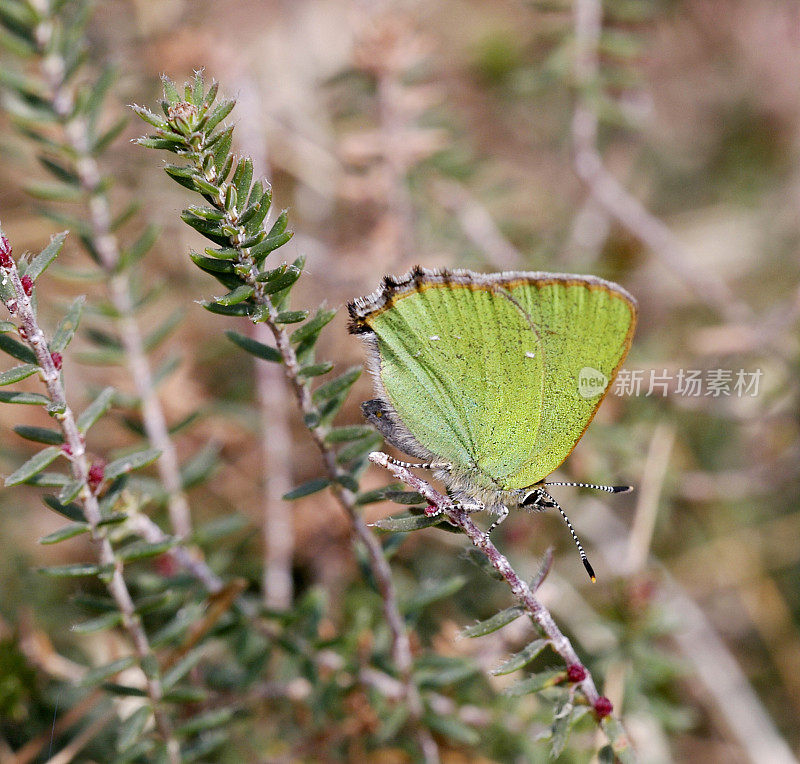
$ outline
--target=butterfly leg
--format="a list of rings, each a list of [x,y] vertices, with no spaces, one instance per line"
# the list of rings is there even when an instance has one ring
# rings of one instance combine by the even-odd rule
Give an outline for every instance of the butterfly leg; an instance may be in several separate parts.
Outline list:
[[[477,512],[486,510],[486,507],[484,503],[479,501],[469,501],[465,502],[456,499],[453,503],[454,508],[460,509],[468,513]]]
[[[508,517],[509,513],[508,507],[504,504],[499,504],[492,508],[497,511],[498,517],[488,528],[484,534],[484,539],[488,542],[490,537],[490,533]],[[488,510],[486,506],[483,502],[477,501],[466,502],[456,501],[453,505],[469,513]]]
[[[452,465],[445,462],[412,463],[399,460],[387,455],[387,461],[390,463],[407,469],[412,468],[430,470],[444,470],[449,471]]]
[[[482,502],[470,501],[462,501],[458,499],[453,499],[450,505],[451,509],[459,509],[468,513],[483,511],[487,508]],[[434,517],[444,512],[447,507],[444,505],[437,505],[429,504],[425,511],[425,515],[429,517]]]
[[[458,499],[453,499],[450,505],[451,509],[458,509],[468,513],[483,511],[486,509],[485,503],[472,501],[462,501]],[[445,505],[436,505],[430,504],[425,511],[426,516],[435,516],[442,513],[448,507]]]
[[[491,532],[504,521],[508,517],[509,513],[508,507],[504,504],[500,504],[497,518],[488,528],[486,532],[486,537],[488,538]]]

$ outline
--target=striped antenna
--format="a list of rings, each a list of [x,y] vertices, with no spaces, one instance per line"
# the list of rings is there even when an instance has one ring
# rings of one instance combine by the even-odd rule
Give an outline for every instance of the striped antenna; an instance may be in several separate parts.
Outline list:
[[[620,485],[614,486],[593,484],[578,482],[560,481],[558,482],[547,482],[543,484],[549,487],[550,486],[556,486],[573,487],[594,489],[610,493],[626,493],[633,490],[633,486],[627,485]]]
[[[588,560],[586,553],[570,521],[563,509],[553,497],[547,494],[548,498],[559,511],[567,526],[580,555],[583,564],[593,583],[597,580],[593,569]]]

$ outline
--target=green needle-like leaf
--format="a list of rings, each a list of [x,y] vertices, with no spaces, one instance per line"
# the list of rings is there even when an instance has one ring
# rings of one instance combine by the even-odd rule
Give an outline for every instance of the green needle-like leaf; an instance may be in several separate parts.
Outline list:
[[[290,265],[285,271],[278,273],[273,272],[262,274],[258,276],[258,281],[263,282],[262,288],[262,292],[266,294],[274,294],[293,285],[299,278],[302,273],[300,269]]]
[[[83,486],[83,482],[80,480],[69,480],[63,484],[58,495],[58,500],[66,504],[74,501],[79,494]]]
[[[291,334],[290,339],[292,343],[298,344],[315,336],[335,317],[336,311],[325,309],[319,309],[313,318],[312,318],[305,324]]]
[[[314,402],[318,403],[330,399],[347,392],[350,388],[361,375],[362,366],[353,366],[341,375],[327,382],[316,389],[312,395]]]
[[[156,224],[151,224],[146,226],[144,230],[136,240],[121,253],[120,269],[125,269],[130,267],[140,260],[151,248],[155,242],[161,230]]]
[[[22,362],[26,364],[37,364],[37,360],[33,351],[27,346],[10,337],[5,334],[0,334],[0,351],[4,352]]]
[[[165,98],[167,103],[170,105],[176,105],[181,101],[181,97],[175,84],[168,76],[162,76],[161,80]]]
[[[220,445],[212,442],[207,445],[182,466],[180,471],[181,475],[181,481],[183,489],[187,490],[207,480],[219,465],[219,459]]]
[[[536,658],[549,643],[548,639],[537,639],[526,646],[522,651],[518,652],[495,669],[491,671],[491,674],[496,676],[509,674],[522,668]]]
[[[498,630],[515,620],[526,612],[522,605],[514,605],[499,612],[490,618],[467,627],[462,630],[461,636],[471,638],[483,636]]]
[[[95,618],[73,625],[71,629],[73,633],[84,635],[94,633],[112,628],[118,625],[122,622],[122,614],[116,610],[103,614]]]
[[[405,612],[415,612],[421,610],[434,602],[451,596],[461,589],[466,583],[467,580],[465,576],[457,575],[441,580],[435,580],[422,583],[417,589],[414,594],[404,607]]]
[[[77,420],[77,425],[80,432],[85,434],[88,430],[110,407],[114,399],[115,391],[113,387],[107,387],[96,398],[81,414]]]
[[[33,182],[25,185],[25,190],[28,194],[36,199],[47,201],[66,202],[72,202],[81,201],[85,195],[81,188],[56,182]]]
[[[131,107],[134,112],[143,120],[153,126],[161,130],[166,130],[168,127],[166,121],[149,110],[145,107],[134,104]]]
[[[83,686],[93,686],[99,684],[134,665],[135,661],[133,657],[129,656],[114,661],[105,665],[97,667],[91,669],[85,674],[80,683]]]
[[[145,337],[144,342],[145,352],[150,353],[169,337],[172,332],[178,327],[182,320],[184,315],[184,308],[178,308],[169,315],[159,327]]]
[[[62,452],[60,447],[56,446],[51,446],[42,450],[36,454],[27,461],[19,468],[5,479],[5,484],[7,487],[19,484],[24,482],[43,470],[59,456]]]
[[[66,231],[53,236],[49,244],[31,262],[25,273],[34,281],[38,278],[55,259],[62,250],[67,233]]]
[[[90,530],[90,526],[86,523],[79,522],[65,526],[58,530],[39,539],[39,543],[43,545],[48,545],[55,544],[82,534]]]
[[[564,678],[564,670],[556,670],[543,671],[529,678],[516,683],[508,687],[504,692],[510,696],[519,696],[534,693],[559,683]]]
[[[325,435],[325,441],[329,443],[348,442],[364,438],[374,434],[374,429],[367,425],[354,425],[342,427],[333,428]]]
[[[404,483],[395,483],[384,487],[359,494],[356,501],[357,504],[362,505],[379,502],[385,500],[385,492],[388,490],[399,490],[404,487]]]
[[[230,340],[247,352],[261,359],[282,364],[283,358],[278,350],[234,331],[229,330],[224,333]]]
[[[50,404],[50,399],[43,395],[36,393],[32,393],[12,391],[0,391],[0,403],[7,403],[29,405],[42,405],[46,406]]]
[[[212,112],[206,120],[203,126],[204,131],[209,134],[228,116],[234,107],[236,102],[232,99],[222,101]]]
[[[274,234],[269,234],[259,243],[252,247],[251,251],[251,255],[258,264],[269,254],[287,243],[293,236],[292,230]]]
[[[320,376],[328,373],[333,368],[334,364],[330,362],[321,362],[323,363],[311,364],[301,367],[299,374],[302,377],[311,377]]]
[[[119,550],[118,557],[125,562],[129,562],[154,557],[163,554],[175,545],[176,540],[170,537],[158,542],[151,543],[142,540],[133,542]]]
[[[40,367],[35,364],[24,364],[12,368],[4,372],[0,373],[0,386],[4,386],[10,384],[20,381],[30,376],[39,371]]]
[[[553,721],[551,727],[551,756],[554,760],[560,756],[564,749],[569,738],[569,734],[576,721],[589,711],[588,705],[575,706],[571,699],[566,699],[558,704],[554,711]]]
[[[386,531],[402,533],[410,532],[434,526],[445,521],[441,516],[427,516],[423,514],[406,514],[393,517],[383,518],[372,523],[373,526]]]
[[[234,715],[234,710],[230,708],[224,708],[206,712],[198,715],[178,728],[177,732],[182,735],[191,735],[229,723]]]
[[[116,745],[119,752],[125,752],[135,743],[139,740],[144,730],[152,715],[152,711],[150,707],[146,705],[137,709],[124,720],[119,726]]]
[[[71,341],[78,326],[85,301],[85,297],[80,296],[73,302],[68,311],[57,327],[52,340],[49,345],[51,352],[63,352]]]
[[[163,674],[162,679],[162,685],[165,690],[169,689],[188,674],[203,658],[205,650],[201,648],[199,649],[191,650],[170,669]]]
[[[22,437],[28,440],[49,445],[60,445],[63,441],[63,436],[61,432],[44,428],[22,425],[14,426],[14,431]]]
[[[309,481],[284,494],[283,499],[289,501],[304,497],[320,491],[328,487],[332,483],[328,478],[317,478]]]
[[[308,310],[300,310],[296,311],[282,311],[275,317],[274,322],[278,324],[284,324],[297,323],[306,320],[309,314]]]
[[[235,264],[229,260],[223,259],[216,257],[206,257],[195,252],[191,252],[190,257],[194,263],[204,271],[208,273],[217,274],[215,273],[234,274]],[[206,250],[208,251],[217,252],[217,250]]]
[[[46,505],[61,515],[76,522],[85,522],[86,520],[83,511],[79,505],[72,503],[63,503],[54,496],[50,495],[47,495],[42,498]]]
[[[254,292],[254,287],[244,284],[237,287],[227,294],[217,299],[216,302],[218,305],[227,306],[238,305],[253,296]]]
[[[212,313],[220,315],[233,316],[249,316],[254,312],[255,308],[253,304],[248,302],[240,303],[235,305],[227,306],[222,305],[214,301],[201,301],[201,305],[207,310]]]
[[[403,505],[415,505],[425,503],[425,499],[420,493],[412,491],[401,491],[384,489],[383,494],[383,498],[388,501]]]
[[[82,564],[78,563],[59,566],[53,566],[39,569],[39,572],[50,577],[61,578],[71,578],[93,576],[98,575],[105,570],[100,566],[93,564]]]
[[[107,465],[104,472],[106,480],[111,480],[123,474],[148,466],[158,459],[161,453],[160,449],[146,449],[128,455],[112,462]]]
[[[428,713],[425,717],[425,722],[430,729],[456,742],[469,746],[476,746],[480,741],[480,736],[476,731],[459,720],[452,717],[444,717]]]

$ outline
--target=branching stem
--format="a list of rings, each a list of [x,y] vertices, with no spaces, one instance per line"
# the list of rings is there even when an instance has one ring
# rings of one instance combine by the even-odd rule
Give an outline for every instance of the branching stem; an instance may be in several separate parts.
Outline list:
[[[728,320],[734,323],[753,318],[751,309],[734,295],[723,280],[698,270],[690,260],[685,248],[668,226],[651,212],[621,184],[605,165],[597,145],[599,120],[595,97],[599,79],[600,57],[599,52],[602,29],[602,0],[574,0],[574,20],[575,52],[573,72],[578,93],[572,121],[573,164],[576,174],[586,185],[591,195],[605,211],[647,246],[705,302],[711,303]]]
[[[335,450],[325,441],[330,429],[325,423],[308,427],[311,436],[321,454],[332,492],[349,519],[354,535],[366,548],[371,570],[382,597],[383,613],[392,637],[392,656],[404,686],[412,720],[420,720],[424,711],[421,697],[412,677],[412,658],[411,647],[404,620],[400,611],[389,565],[379,542],[358,514],[355,494],[343,484],[346,473],[337,465]],[[243,278],[254,291],[253,301],[267,312],[262,320],[272,334],[281,357],[284,374],[305,421],[312,421],[317,414],[308,383],[300,374],[300,364],[288,332],[277,320],[279,311],[265,289],[264,283],[257,280],[258,268],[248,248],[241,246],[248,237],[235,212],[228,211],[225,201],[227,182],[218,177],[211,150],[196,144],[192,146],[189,137],[190,150],[186,152],[196,171],[203,174],[206,180],[218,187],[217,198],[208,200],[224,217],[224,225],[237,231],[236,235],[230,237],[230,245],[238,251],[236,262],[246,274]],[[415,725],[426,762],[439,762],[438,749],[432,737],[421,725]]]
[[[118,558],[101,524],[102,516],[97,497],[90,484],[89,471],[91,466],[86,453],[84,437],[78,428],[74,415],[67,402],[60,373],[53,360],[44,333],[38,323],[31,300],[24,288],[16,264],[3,270],[14,290],[16,303],[8,309],[19,318],[24,340],[35,354],[54,414],[63,434],[65,445],[69,447],[69,458],[73,478],[81,483],[79,498],[93,541],[97,547],[99,563],[109,572],[101,575],[122,616],[122,624],[130,636],[146,682],[146,690],[152,706],[157,728],[167,747],[170,762],[176,764],[180,761],[179,744],[174,736],[169,719],[161,707],[163,694],[157,667],[157,660],[152,650],[124,578],[122,560]]]
[[[121,265],[121,249],[118,239],[111,229],[111,212],[104,179],[99,166],[92,153],[90,132],[85,117],[75,111],[75,93],[65,78],[66,63],[58,51],[49,49],[55,24],[43,3],[40,11],[46,18],[37,27],[35,35],[40,55],[40,72],[50,88],[50,102],[63,127],[65,141],[75,155],[75,166],[80,185],[87,198],[91,245],[99,257],[101,267],[106,273],[110,299],[118,315],[118,325],[127,363],[140,401],[144,428],[151,445],[162,453],[156,465],[167,496],[168,512],[174,533],[182,540],[192,533],[189,505],[183,490],[177,453],[169,434],[163,409],[156,393],[152,372],[140,328],[135,317],[129,274]]]
[[[397,478],[421,494],[425,500],[440,511],[455,525],[462,529],[477,549],[483,553],[492,566],[508,584],[513,594],[524,606],[532,619],[549,640],[555,652],[561,656],[567,666],[583,664],[569,640],[560,630],[549,611],[536,597],[530,587],[516,572],[508,560],[494,545],[487,534],[475,525],[469,513],[435,490],[425,481],[415,475],[408,469],[381,452],[372,452],[369,457],[372,462],[388,470]],[[585,678],[575,685],[591,706],[595,707],[600,697],[591,673],[585,668]],[[604,722],[603,726],[617,749],[620,745],[628,747],[627,739],[621,739],[616,730],[621,726],[617,723],[612,725]]]

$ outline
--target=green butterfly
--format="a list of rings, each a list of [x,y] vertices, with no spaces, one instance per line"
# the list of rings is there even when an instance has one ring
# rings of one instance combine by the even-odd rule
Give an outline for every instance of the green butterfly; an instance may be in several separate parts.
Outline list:
[[[389,443],[426,463],[415,466],[434,470],[464,509],[487,509],[499,515],[489,532],[509,514],[508,505],[531,509],[558,508],[569,527],[590,575],[595,579],[576,534],[561,508],[544,487],[548,485],[576,485],[614,492],[630,491],[630,487],[567,483],[545,483],[545,479],[569,456],[591,421],[629,351],[635,328],[638,304],[621,286],[592,276],[531,272],[477,273],[466,270],[433,270],[417,267],[401,278],[386,277],[378,291],[349,303],[350,331],[363,337],[368,348],[368,364],[375,380],[377,399],[361,404],[365,416]]]

